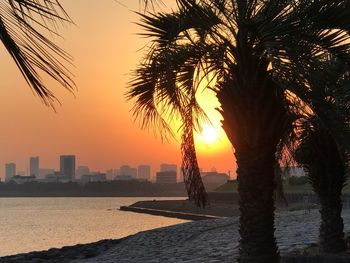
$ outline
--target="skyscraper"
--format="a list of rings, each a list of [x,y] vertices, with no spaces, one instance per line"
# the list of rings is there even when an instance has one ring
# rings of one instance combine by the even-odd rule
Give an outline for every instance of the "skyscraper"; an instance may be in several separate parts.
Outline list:
[[[63,155],[61,156],[60,157],[60,174],[65,176],[72,181],[75,180],[75,170],[76,160],[75,155]]]
[[[39,157],[30,157],[30,166],[29,170],[30,170],[29,176],[36,176],[34,177],[39,178]]]
[[[151,169],[149,165],[139,165],[138,168],[138,178],[141,179],[147,180],[150,181],[151,177]]]
[[[9,163],[5,164],[5,182],[7,182],[11,180],[14,175],[15,177],[16,173],[16,164],[14,163]]]

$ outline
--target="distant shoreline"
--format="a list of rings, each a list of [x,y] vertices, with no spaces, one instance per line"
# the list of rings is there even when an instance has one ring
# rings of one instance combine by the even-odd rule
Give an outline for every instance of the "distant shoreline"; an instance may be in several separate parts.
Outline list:
[[[0,198],[52,198],[58,198],[62,197],[73,198],[98,198],[119,197],[131,197],[129,198],[138,197],[136,198],[143,197],[152,197],[156,198],[163,197],[182,197],[187,198],[187,195],[183,194],[169,193],[171,194],[160,194],[150,195],[149,193],[145,194],[113,194],[115,195],[107,194],[106,195],[100,194],[79,195],[65,194],[54,194],[50,195],[28,194],[24,193],[11,195],[9,194],[4,194],[0,193]]]
[[[128,206],[121,206],[120,210],[124,211],[169,217],[188,220],[199,220],[216,219],[220,218],[238,216],[239,214],[238,206],[232,202],[216,202],[214,201],[210,203],[204,208],[197,207],[195,203],[191,202],[187,199],[185,200],[162,200],[140,201],[137,202]]]
[[[165,184],[157,184],[145,181],[130,180],[132,181],[118,181],[96,182],[89,182],[85,184],[80,184],[76,182],[59,183],[55,182],[48,183],[29,182],[21,184],[11,183],[0,183],[0,198],[3,197],[185,197],[186,195],[185,185],[183,183]]]

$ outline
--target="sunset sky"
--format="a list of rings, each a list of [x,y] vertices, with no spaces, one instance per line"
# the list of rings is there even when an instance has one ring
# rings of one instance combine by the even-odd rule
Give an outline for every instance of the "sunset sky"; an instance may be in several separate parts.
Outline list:
[[[151,164],[153,174],[162,162],[180,164],[180,150],[179,142],[173,141],[162,143],[159,136],[155,136],[152,131],[144,131],[134,122],[130,110],[133,103],[125,101],[126,83],[130,78],[129,73],[134,69],[145,50],[139,50],[149,41],[136,35],[141,29],[133,23],[139,20],[132,10],[139,11],[139,0],[120,0],[125,6],[112,0],[61,0],[62,4],[77,25],[60,27],[60,32],[64,39],[56,38],[56,42],[74,56],[74,67],[71,68],[77,85],[75,96],[61,88],[51,81],[47,82],[61,102],[62,106],[57,105],[57,113],[45,106],[35,97],[11,59],[2,46],[0,46],[0,70],[1,74],[0,103],[1,134],[0,139],[0,176],[4,176],[4,165],[8,162],[17,162],[17,170],[26,171],[30,156],[40,156],[40,168],[59,168],[59,154],[75,154],[77,158],[77,165],[88,165],[90,169],[104,171],[111,168],[117,168],[124,163],[134,166],[141,164]],[[206,135],[197,137],[199,164],[204,170],[209,170],[213,167],[220,171],[226,172],[230,169],[234,175],[235,163],[232,149],[219,125],[219,114],[213,109],[218,106],[212,93],[201,92],[200,99],[205,106],[214,125],[214,131],[206,128]],[[174,1],[166,0],[165,3]],[[219,133],[218,139],[215,132]]]

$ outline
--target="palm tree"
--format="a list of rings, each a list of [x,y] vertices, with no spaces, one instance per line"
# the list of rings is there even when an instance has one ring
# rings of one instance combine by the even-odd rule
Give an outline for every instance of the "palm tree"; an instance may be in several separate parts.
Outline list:
[[[74,84],[69,71],[62,63],[71,63],[71,57],[47,37],[48,34],[57,35],[57,30],[58,22],[72,22],[58,0],[0,0],[0,40],[13,59],[28,84],[46,105],[54,106],[53,104],[56,99],[53,93],[47,87],[44,83],[41,77],[42,73],[47,75],[69,90],[73,90]]]
[[[129,97],[135,99],[135,114],[142,119],[145,126],[167,127],[167,120],[172,118],[189,105],[179,95],[183,89],[183,76],[195,75],[191,79],[194,87],[205,84],[215,91],[221,105],[220,111],[224,119],[222,125],[235,150],[240,200],[240,262],[277,262],[279,257],[274,232],[274,172],[277,147],[288,131],[292,119],[289,113],[286,91],[288,88],[301,99],[306,100],[308,87],[303,84],[287,86],[285,84],[294,81],[302,84],[309,69],[320,69],[319,54],[329,54],[349,60],[349,45],[345,43],[349,38],[347,31],[350,21],[350,10],[348,1],[344,1],[274,0],[267,1],[223,0],[205,0],[201,1],[187,0],[178,0],[179,10],[168,13],[152,13],[142,15],[141,26],[147,31],[142,34],[152,39],[147,55],[135,72],[135,77],[132,81]],[[184,96],[193,96],[193,92],[188,92]],[[187,69],[186,65],[191,65],[191,72]]]
[[[310,109],[314,111],[314,114],[305,114],[302,118],[299,130],[298,146],[295,152],[296,160],[303,166],[306,171],[313,188],[319,199],[320,205],[321,222],[319,235],[320,245],[320,251],[328,253],[335,253],[344,251],[346,247],[343,221],[341,216],[342,206],[341,193],[348,177],[349,153],[348,139],[349,137],[349,107],[350,91],[349,86],[350,82],[348,74],[348,67],[339,61],[332,59],[325,63],[325,68],[321,74],[317,71],[310,71],[308,79],[308,83],[312,88],[309,101]]]
[[[194,71],[197,65],[198,61],[203,55],[204,50],[198,50],[196,46],[188,44],[176,49],[155,50],[152,56],[158,57],[156,61],[150,61],[146,60],[135,73],[135,77],[131,83],[132,89],[128,94],[128,98],[138,97],[138,102],[134,107],[134,113],[137,118],[142,113],[141,121],[141,126],[145,128],[153,124],[162,131],[162,136],[168,133],[173,134],[172,129],[162,115],[168,116],[170,124],[175,119],[180,119],[182,124],[181,129],[182,133],[181,138],[182,139],[181,150],[183,157],[182,167],[186,188],[188,192],[189,199],[195,201],[197,205],[204,207],[207,203],[207,196],[201,178],[196,156],[193,135],[193,129],[198,126],[200,120],[205,121],[206,117],[196,100],[195,96],[198,87],[195,83]],[[161,91],[156,88],[157,82],[167,88]]]

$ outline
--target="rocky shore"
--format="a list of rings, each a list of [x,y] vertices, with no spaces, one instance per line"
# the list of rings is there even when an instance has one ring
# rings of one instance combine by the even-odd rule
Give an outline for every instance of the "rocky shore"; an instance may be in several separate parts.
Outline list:
[[[66,263],[71,262],[75,260],[81,260],[83,261],[90,258],[96,257],[100,255],[118,244],[124,240],[122,239],[117,239],[115,240],[102,240],[97,242],[86,244],[80,244],[72,246],[67,246],[60,248],[53,248],[46,251],[42,251],[26,253],[9,256],[0,258],[0,263],[14,263],[18,262],[39,263],[43,262],[58,263]]]
[[[42,252],[36,252],[0,258],[0,262],[29,262],[36,263],[45,262],[104,263],[145,263],[168,262],[179,263],[183,262],[192,263],[230,263],[234,262],[238,254],[238,217],[196,221],[143,232],[118,240],[107,240],[85,245],[80,245],[58,249],[52,249]],[[279,212],[276,216],[276,235],[283,263],[321,263],[325,262],[336,263],[350,262],[350,255],[328,256],[306,256],[294,253],[302,250],[306,247],[317,242],[319,215],[317,210],[307,211]],[[346,232],[350,232],[350,210],[345,210],[343,214]]]

